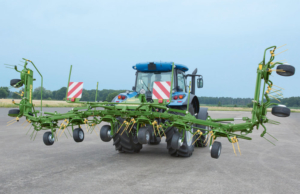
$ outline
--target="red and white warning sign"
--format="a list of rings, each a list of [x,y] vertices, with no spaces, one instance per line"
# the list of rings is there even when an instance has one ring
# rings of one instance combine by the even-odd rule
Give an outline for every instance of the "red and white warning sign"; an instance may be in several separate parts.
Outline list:
[[[83,86],[83,82],[70,82],[69,85],[68,93],[67,98],[81,98],[82,94]]]
[[[156,81],[158,82],[154,82],[153,86],[152,99],[169,99],[170,95],[170,91],[171,83],[170,81],[161,81],[163,82]]]

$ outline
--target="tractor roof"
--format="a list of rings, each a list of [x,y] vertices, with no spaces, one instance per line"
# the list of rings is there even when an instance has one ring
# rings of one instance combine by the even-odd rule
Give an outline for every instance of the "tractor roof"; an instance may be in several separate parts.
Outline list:
[[[133,69],[144,72],[148,72],[163,71],[170,71],[172,70],[172,66],[173,62],[147,62],[143,63],[139,63],[134,66],[133,65]],[[187,67],[184,65],[179,64],[175,64],[175,69],[179,69],[185,72],[188,71],[188,67]]]

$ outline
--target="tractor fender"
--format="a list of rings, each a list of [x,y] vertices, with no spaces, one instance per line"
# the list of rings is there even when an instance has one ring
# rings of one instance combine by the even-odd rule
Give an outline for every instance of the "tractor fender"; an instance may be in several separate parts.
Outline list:
[[[190,97],[189,104],[193,104],[195,112],[196,113],[198,114],[199,113],[200,105],[198,98],[196,95],[190,94]],[[182,105],[187,105],[188,97],[186,100]]]

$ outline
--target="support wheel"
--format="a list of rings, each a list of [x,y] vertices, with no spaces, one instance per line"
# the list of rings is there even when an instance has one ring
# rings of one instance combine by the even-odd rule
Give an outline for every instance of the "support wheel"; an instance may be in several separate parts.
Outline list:
[[[15,88],[18,88],[23,86],[23,81],[22,83],[21,79],[13,79],[10,81],[10,85]]]
[[[156,133],[156,135],[154,134],[153,127],[149,127],[150,131],[150,141],[147,143],[150,145],[156,145],[160,144],[161,140],[161,138],[157,136],[159,135]]]
[[[106,125],[102,126],[102,127],[100,131],[100,136],[101,140],[105,142],[109,142],[112,138],[110,134],[111,132],[111,126],[109,125]]]
[[[122,127],[119,132],[120,133],[116,133],[113,138],[114,143],[112,144],[114,145],[116,150],[120,152],[118,153],[139,153],[142,148],[142,144],[139,143],[137,138],[136,131],[136,123],[135,126],[132,128],[131,133],[123,132],[123,131],[125,127],[123,125]],[[124,119],[120,119],[120,122],[123,123]],[[119,129],[120,125],[116,127]]]
[[[20,110],[18,109],[13,109],[9,110],[8,116],[12,117],[16,117],[20,114]]]
[[[73,132],[73,138],[75,142],[82,142],[84,139],[84,131],[80,128],[76,128]]]
[[[138,142],[141,144],[146,144],[150,142],[150,131],[148,127],[141,127],[140,129],[139,127],[138,136]]]
[[[216,141],[215,141],[212,146],[211,151],[211,157],[217,159],[218,159],[221,153],[222,148],[222,144],[220,142]]]
[[[277,70],[280,70],[275,72],[278,72],[276,73],[282,76],[290,76],[294,75],[295,71],[295,67],[294,67],[290,65],[285,65],[281,64],[283,65],[279,65],[277,66]]]
[[[290,109],[284,106],[276,106],[272,108],[272,114],[278,117],[286,117],[290,116]]]
[[[53,137],[52,132],[45,132],[43,136],[43,141],[45,145],[49,146],[54,144],[55,138]]]

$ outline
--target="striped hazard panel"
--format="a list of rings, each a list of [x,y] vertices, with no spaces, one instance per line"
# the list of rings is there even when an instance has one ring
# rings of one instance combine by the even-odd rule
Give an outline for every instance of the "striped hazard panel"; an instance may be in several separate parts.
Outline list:
[[[157,81],[159,82],[154,82],[153,86],[152,99],[169,99],[170,95],[170,91],[171,83],[170,81],[163,81],[161,82]]]
[[[81,98],[82,94],[83,86],[83,82],[70,82],[69,84],[69,88],[67,98]]]

